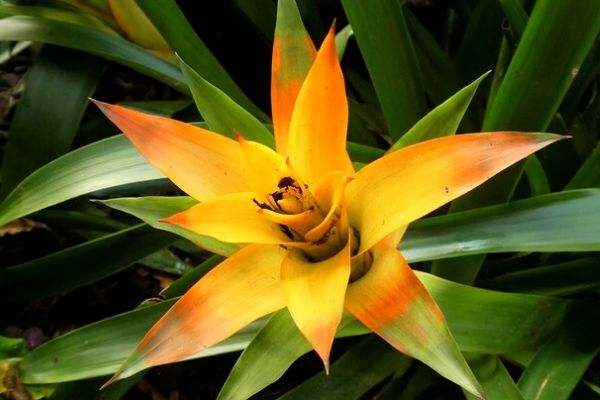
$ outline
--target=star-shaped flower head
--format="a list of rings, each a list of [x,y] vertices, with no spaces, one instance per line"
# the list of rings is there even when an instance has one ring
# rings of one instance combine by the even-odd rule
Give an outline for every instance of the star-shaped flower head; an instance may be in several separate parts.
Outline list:
[[[113,379],[126,377],[146,367],[184,360],[221,341],[258,318],[287,307],[295,323],[328,368],[331,346],[344,309],[403,353],[418,359],[471,392],[481,396],[480,388],[451,335],[441,311],[396,248],[407,225],[470,190],[517,161],[560,138],[556,135],[507,132],[464,134],[419,143],[388,154],[355,172],[345,147],[348,113],[343,75],[335,50],[334,29],[330,30],[317,53],[292,0],[280,0],[273,55],[271,90],[276,151],[262,144],[245,139],[242,131],[235,140],[188,124],[107,104],[97,103],[105,114],[126,134],[142,155],[188,194],[201,202],[165,221],[225,242],[240,244],[242,248],[197,282],[152,328]]]

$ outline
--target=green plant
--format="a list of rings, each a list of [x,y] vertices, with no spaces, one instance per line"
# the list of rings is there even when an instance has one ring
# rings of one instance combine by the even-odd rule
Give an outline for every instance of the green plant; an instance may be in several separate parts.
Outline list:
[[[466,0],[430,8],[440,13],[444,25],[434,26],[421,14],[427,6],[387,0],[368,2],[345,0],[332,9],[318,1],[298,1],[309,31],[319,40],[326,31],[317,12],[337,14],[339,26],[350,23],[335,37],[345,73],[349,107],[348,151],[357,169],[394,149],[456,132],[498,130],[549,131],[573,136],[512,167],[450,206],[410,225],[398,249],[417,270],[417,275],[443,311],[450,329],[488,399],[587,397],[598,393],[597,369],[591,364],[598,352],[597,255],[600,245],[599,216],[598,100],[593,94],[598,81],[600,9],[594,0],[581,1],[576,8],[569,1]],[[91,322],[29,351],[18,338],[0,340],[1,392],[15,396],[28,392],[36,398],[120,398],[144,376],[140,372],[98,393],[97,388],[118,368],[144,334],[181,294],[222,260],[213,254],[230,254],[236,247],[161,221],[196,204],[191,198],[166,196],[176,190],[94,111],[86,109],[88,95],[111,101],[141,98],[105,81],[121,64],[127,80],[136,73],[152,78],[141,83],[146,101],[132,101],[127,106],[195,122],[201,119],[188,100],[191,94],[208,129],[232,138],[238,130],[248,138],[272,145],[269,115],[239,87],[202,42],[173,0],[140,0],[132,18],[148,17],[142,25],[115,19],[117,2],[87,1],[47,1],[31,7],[4,2],[0,6],[0,37],[6,50],[27,48],[27,41],[44,42],[25,78],[25,89],[17,100],[2,154],[0,220],[4,232],[26,230],[44,223],[50,231],[68,239],[65,249],[0,269],[0,286],[7,312],[3,325],[20,320],[14,314],[38,298],[69,299],[68,291],[97,282],[136,263],[161,276],[179,276],[161,294],[167,300]],[[285,393],[284,398],[356,398],[379,395],[383,398],[424,396],[445,385],[435,373],[369,336],[359,341],[369,331],[345,315],[336,334],[344,338],[345,354],[333,359],[329,376],[319,373]],[[247,326],[227,340],[196,355],[200,358],[245,349],[221,390],[219,398],[247,398],[278,379],[309,347],[285,309]],[[270,47],[275,21],[275,3],[264,0],[252,5],[238,0],[223,7],[248,20],[259,46]],[[184,63],[164,51],[148,51],[148,37],[167,45]],[[203,245],[202,251],[172,233]],[[153,197],[118,198],[142,193]],[[137,33],[122,28],[147,27]],[[99,204],[86,200],[110,197]],[[111,208],[135,215],[140,222]],[[187,259],[201,264],[193,269]]]

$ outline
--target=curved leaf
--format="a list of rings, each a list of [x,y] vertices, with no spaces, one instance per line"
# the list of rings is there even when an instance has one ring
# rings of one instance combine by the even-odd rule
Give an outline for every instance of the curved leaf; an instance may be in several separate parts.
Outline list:
[[[162,174],[144,160],[126,138],[122,134],[93,143],[71,152],[45,165],[27,177],[8,195],[0,205],[0,226],[12,220],[61,202],[94,191],[135,182],[149,181],[164,178]]]
[[[182,74],[176,66],[132,43],[118,36],[87,26],[33,16],[20,15],[6,18],[0,20],[0,40],[27,40],[58,45],[86,52],[114,61],[160,81],[185,94],[189,93],[187,88],[182,82]]]
[[[487,72],[467,86],[462,89],[424,116],[398,140],[392,145],[389,151],[393,151],[423,141],[453,134],[457,132],[460,123],[475,93],[481,82],[491,72]]]
[[[108,318],[75,330],[51,340],[26,355],[19,365],[20,376],[25,384],[37,384],[63,382],[113,374],[143,337],[144,333],[174,304],[175,300],[169,300],[153,305],[143,306],[135,310]],[[199,353],[194,358],[204,357],[241,350],[249,343],[264,322],[258,321],[240,331],[229,339]]]
[[[412,224],[399,247],[407,259],[412,262],[491,252],[528,251],[600,251],[600,189],[584,189],[544,195],[503,205],[489,207],[421,220]]]

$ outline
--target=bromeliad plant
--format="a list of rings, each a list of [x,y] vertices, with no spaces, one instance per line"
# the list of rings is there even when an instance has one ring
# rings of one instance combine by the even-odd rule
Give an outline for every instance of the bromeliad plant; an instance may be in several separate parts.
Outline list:
[[[442,313],[396,247],[408,224],[471,190],[505,168],[561,137],[543,133],[500,132],[468,134],[435,139],[393,151],[356,172],[345,148],[348,109],[342,73],[336,52],[333,27],[317,52],[303,27],[293,2],[282,2],[278,15],[272,67],[272,105],[276,150],[244,138],[249,133],[239,130],[237,141],[204,129],[173,120],[98,102],[100,108],[127,136],[145,158],[200,203],[163,221],[224,242],[239,244],[241,248],[200,280],[158,321],[111,380],[127,377],[147,367],[181,361],[223,340],[260,317],[286,307],[297,326],[328,368],[333,340],[345,310],[400,351],[422,361],[472,393],[482,397],[482,391],[454,341]]]

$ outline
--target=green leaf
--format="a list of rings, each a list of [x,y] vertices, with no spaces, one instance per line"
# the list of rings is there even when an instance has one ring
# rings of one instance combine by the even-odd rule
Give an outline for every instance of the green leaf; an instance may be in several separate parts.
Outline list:
[[[247,97],[225,70],[196,33],[174,0],[136,0],[137,3],[177,54],[183,60],[195,71],[213,85],[217,87],[229,96],[237,103],[265,122],[269,121],[268,117]]]
[[[305,382],[289,391],[279,398],[283,400],[318,399],[328,400],[333,399],[359,399],[368,392],[371,388],[396,371],[406,371],[412,363],[411,359],[392,348],[379,338],[370,337],[348,351],[332,364],[329,376],[322,372],[312,377]]]
[[[2,182],[1,193],[3,197],[29,174],[53,159],[67,152],[71,147],[83,114],[88,104],[87,99],[93,92],[104,71],[105,63],[95,57],[64,49],[49,46],[44,48],[28,72],[24,92],[16,106],[15,113],[10,125],[9,136],[4,155],[2,166]]]
[[[582,0],[575,9],[567,2],[557,2],[553,0],[541,0],[536,2],[521,40],[497,94],[484,122],[484,130],[510,129],[529,130],[544,130],[551,121],[576,74],[576,70],[580,67],[600,30],[600,10],[596,0]],[[580,23],[572,25],[573,18],[577,18]]]
[[[266,42],[270,44],[273,42],[277,9],[273,1],[269,0],[256,0],[249,2],[246,0],[233,0],[233,2],[240,10],[244,15],[256,28],[260,33]]]
[[[118,105],[144,112],[167,117],[171,117],[175,114],[183,110],[194,103],[191,99],[183,99],[181,100],[158,100],[136,101],[123,101],[118,103]]]
[[[474,288],[450,282],[422,272],[417,272],[420,279],[442,309],[454,336],[462,351],[481,352],[495,354],[508,353],[536,348],[563,319],[570,301],[529,295],[509,294]],[[279,378],[295,360],[310,350],[310,346],[299,332],[287,310],[275,313],[238,359],[219,396],[219,400],[246,398],[259,391]],[[351,336],[368,333],[367,329],[356,322],[349,323],[349,317],[345,314],[337,336]],[[281,342],[282,337],[286,338],[284,346]]]
[[[588,187],[596,187],[600,188],[600,144],[598,144],[567,185],[566,184],[565,190],[576,189]]]
[[[187,88],[182,82],[182,75],[178,68],[174,65],[136,45],[120,37],[92,27],[79,25],[57,20],[25,15],[0,19],[0,40],[25,40],[53,44],[90,53],[106,59],[114,61],[155,79],[185,94],[189,93]]]
[[[218,400],[246,399],[281,377],[294,361],[311,350],[310,345],[300,333],[294,323],[289,313],[286,309],[275,313],[268,321],[244,351],[232,369],[218,396]],[[281,345],[281,338],[285,338],[285,345]]]
[[[80,328],[53,339],[34,350],[24,357],[19,366],[21,380],[27,384],[37,384],[63,382],[113,374],[136,346],[144,335],[173,304],[176,300],[169,300],[157,304],[144,306],[132,311],[114,316]],[[206,357],[244,349],[262,325],[262,320],[251,324],[230,338],[190,358]]]
[[[143,374],[138,374],[131,377],[120,381],[101,391],[99,389],[106,379],[101,378],[94,378],[61,383],[56,388],[48,400],[70,400],[75,399],[98,400],[119,400],[139,381]]]
[[[194,199],[189,197],[140,197],[138,198],[121,198],[102,201],[103,204],[121,211],[134,215],[155,228],[174,233],[185,238],[214,253],[225,255],[230,255],[239,248],[236,244],[224,243],[210,237],[196,234],[177,225],[160,222],[161,219],[168,217],[174,214],[189,209],[198,202]]]
[[[480,282],[481,286],[495,290],[521,292],[550,296],[564,296],[595,289],[600,287],[600,270],[598,266],[600,262],[600,257],[586,257],[562,263],[538,267],[504,274],[494,278]]]
[[[598,339],[600,335],[600,308],[597,302],[593,302],[574,311],[555,334],[536,354],[519,379],[518,385],[526,399],[545,400],[558,400],[569,399],[572,392],[588,367],[600,349],[600,343]]]
[[[390,152],[423,141],[449,135],[455,134],[462,119],[480,83],[490,72],[486,73],[442,103],[422,118],[390,148]]]
[[[399,248],[410,262],[492,252],[533,251],[600,251],[598,227],[600,223],[600,189],[589,189],[556,193],[523,200],[506,205],[494,206],[421,220],[412,224]]]
[[[515,383],[498,356],[494,355],[476,354],[467,354],[465,356],[470,366],[476,377],[483,387],[486,400],[523,400],[523,397],[519,391]],[[472,400],[476,400],[477,398],[464,390],[466,398]]]
[[[122,1],[106,0],[109,3],[110,11],[119,27],[131,41],[147,49],[158,50],[168,50],[169,46],[153,24],[135,2],[129,1],[124,2]]]
[[[3,336],[0,335],[0,360],[16,357],[20,357],[24,355],[27,351],[25,340],[21,338],[15,338]]]
[[[585,94],[600,71],[600,35],[596,41],[578,72],[577,76],[570,87],[561,106],[560,113],[566,121],[571,121],[576,113],[581,110],[582,100],[586,98]],[[598,99],[594,99],[594,103],[598,103]],[[591,107],[588,103],[586,111]]]
[[[354,35],[351,25],[346,25],[345,27],[338,31],[335,37],[335,40],[338,58],[341,60],[345,52],[347,46],[348,40]]]
[[[532,196],[537,196],[547,194],[551,192],[550,185],[547,177],[543,167],[537,156],[533,155],[527,158],[525,162],[524,169],[529,185],[530,191]]]
[[[177,237],[142,225],[127,229],[89,241],[23,264],[6,268],[0,270],[0,287],[5,301],[20,302],[35,298],[39,298],[94,282],[124,269],[140,259],[165,247],[176,241]]]
[[[525,30],[528,20],[528,16],[524,9],[523,10],[522,1],[518,0],[498,0],[499,3],[509,23],[512,34],[517,42],[522,36]]]
[[[455,283],[420,271],[415,271],[420,279],[442,310],[447,320],[450,329],[462,351],[492,354],[504,354],[535,349],[562,323],[571,301],[556,298],[491,291]]]
[[[274,146],[274,139],[272,133],[266,128],[264,124],[235,102],[223,92],[202,77],[182,60],[180,60],[181,68],[185,79],[191,90],[198,109],[211,130],[233,138],[235,138],[235,134],[239,133],[246,139],[262,143],[273,148]]]
[[[390,134],[395,140],[401,136],[427,112],[416,54],[405,23],[402,6],[399,2],[392,0],[380,0],[367,2],[359,0],[343,0],[342,4],[354,32],[356,39],[377,93]]]
[[[0,227],[12,220],[78,196],[98,190],[136,182],[149,181],[164,178],[161,173],[145,161],[137,151],[123,135],[119,135],[93,143],[71,152],[45,165],[23,180],[4,200],[0,205]]]
[[[25,6],[9,4],[6,2],[0,3],[0,17],[3,18],[11,16],[29,16],[54,20],[67,23],[79,25],[96,29],[115,36],[119,37],[118,33],[104,22],[92,15],[86,13],[70,11],[56,8],[37,6]]]
[[[503,16],[502,11],[498,4],[498,0],[481,0],[476,3],[468,20],[467,25],[461,39],[460,44],[453,59],[456,70],[460,77],[460,83],[465,82],[469,82],[483,73],[492,69],[495,64],[500,46],[502,37],[502,24]]]
[[[439,104],[456,92],[461,86],[458,81],[458,75],[455,67],[447,54],[439,45],[431,33],[424,27],[416,16],[409,9],[405,9],[404,12],[408,29],[412,38],[415,47],[419,65],[422,71],[422,77],[423,85],[428,95],[434,103]]]
[[[358,143],[351,142],[347,142],[347,150],[350,155],[352,160],[358,162],[368,163],[384,155],[385,151],[381,149],[374,147]]]
[[[440,375],[425,365],[419,365],[416,370],[411,374],[394,374],[394,378],[382,394],[379,400],[414,400],[419,399],[422,394],[431,387],[437,384],[442,379]]]

